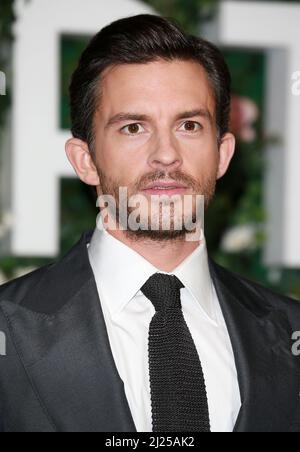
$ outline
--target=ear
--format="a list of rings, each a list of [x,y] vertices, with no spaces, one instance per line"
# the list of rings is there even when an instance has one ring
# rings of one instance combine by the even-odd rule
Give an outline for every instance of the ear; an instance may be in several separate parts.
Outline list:
[[[65,149],[67,157],[81,181],[89,185],[94,186],[98,186],[100,183],[98,173],[91,154],[87,144],[83,141],[75,138],[71,138],[66,142]]]
[[[219,150],[219,156],[218,179],[222,178],[226,173],[230,164],[231,161],[234,155],[236,142],[234,135],[231,133],[226,133],[222,138]]]

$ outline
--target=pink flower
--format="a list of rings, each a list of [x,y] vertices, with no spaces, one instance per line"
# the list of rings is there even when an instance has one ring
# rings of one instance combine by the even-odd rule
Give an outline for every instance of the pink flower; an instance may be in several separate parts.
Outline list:
[[[231,103],[231,130],[241,141],[249,143],[254,141],[257,135],[254,125],[259,117],[259,109],[256,103],[252,100],[250,98],[233,95]]]

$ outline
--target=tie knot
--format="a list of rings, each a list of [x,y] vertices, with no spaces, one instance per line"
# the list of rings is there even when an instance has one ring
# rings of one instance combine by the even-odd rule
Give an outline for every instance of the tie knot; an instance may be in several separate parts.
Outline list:
[[[142,293],[152,302],[154,306],[156,311],[161,311],[166,310],[169,308],[181,307],[180,293],[180,289],[185,287],[175,275],[169,275],[157,273],[150,277],[141,289]]]

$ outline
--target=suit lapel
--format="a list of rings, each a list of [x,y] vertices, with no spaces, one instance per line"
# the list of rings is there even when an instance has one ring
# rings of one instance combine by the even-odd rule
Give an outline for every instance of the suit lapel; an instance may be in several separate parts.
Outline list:
[[[288,432],[299,401],[299,382],[300,376],[299,363],[291,353],[292,341],[291,343],[292,330],[285,313],[272,308],[253,287],[244,282],[243,284],[229,272],[210,261],[210,271],[227,325],[232,344],[235,357],[241,395],[242,405],[235,428],[234,432]]]
[[[90,265],[86,246],[92,236],[92,231],[83,236],[81,240],[62,261],[49,267],[18,305],[8,301],[1,304],[10,326],[12,337],[25,370],[43,410],[49,421],[49,429],[58,431],[111,432],[136,432],[124,390],[124,385],[118,373],[113,357],[93,273]],[[291,353],[291,328],[285,313],[272,308],[259,292],[210,260],[210,271],[225,318],[233,347],[238,375],[242,404],[235,428],[235,432],[280,432],[289,430],[299,399],[299,386],[300,372],[298,362]]]
[[[33,299],[25,301],[19,306],[9,302],[3,303],[3,308],[10,323],[13,337],[21,359],[42,406],[55,430],[69,432],[75,431],[92,432],[135,432],[136,430],[126,397],[123,383],[117,371],[110,346],[105,323],[94,278],[89,264],[86,243],[89,238],[85,236],[78,246],[74,248],[70,256],[55,266],[49,269],[45,279],[47,283],[43,290],[43,281],[38,289],[40,300]],[[57,310],[63,298],[64,286],[70,292],[70,287],[73,288],[71,297],[65,300],[63,306]],[[30,303],[36,310],[39,305],[39,312],[27,308]],[[50,313],[51,307],[55,306],[55,313]]]

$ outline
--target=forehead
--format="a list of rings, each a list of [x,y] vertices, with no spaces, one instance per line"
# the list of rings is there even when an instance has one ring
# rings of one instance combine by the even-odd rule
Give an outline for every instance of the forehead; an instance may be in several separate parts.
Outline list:
[[[145,64],[126,64],[108,68],[103,74],[101,85],[101,110],[104,115],[108,115],[115,114],[121,111],[133,109],[134,110],[144,112],[165,112],[169,110],[175,112],[185,110],[195,106],[207,108],[213,117],[215,104],[213,92],[206,73],[202,66],[195,62],[177,60],[170,62],[160,60]]]

